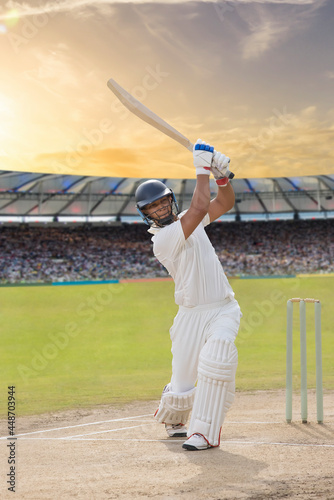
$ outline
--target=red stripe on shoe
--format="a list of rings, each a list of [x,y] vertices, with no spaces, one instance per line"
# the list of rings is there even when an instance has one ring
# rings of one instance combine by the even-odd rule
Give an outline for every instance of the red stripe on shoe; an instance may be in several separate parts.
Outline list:
[[[189,436],[187,440],[191,438],[192,436],[196,434],[201,435],[208,444],[209,446],[214,447],[218,447],[220,444],[220,433],[219,431],[219,436],[218,445],[212,445],[204,435],[198,432],[194,432],[191,436]]]

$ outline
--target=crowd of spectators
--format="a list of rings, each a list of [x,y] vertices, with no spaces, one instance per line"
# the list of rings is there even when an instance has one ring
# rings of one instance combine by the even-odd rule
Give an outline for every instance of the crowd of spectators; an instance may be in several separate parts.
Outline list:
[[[234,223],[226,225],[218,224],[208,226],[208,233],[211,240],[221,261],[226,269],[226,273],[231,276],[240,275],[288,275],[314,273],[329,273],[334,272],[334,220],[299,220],[297,221],[273,221],[238,223]]]
[[[97,226],[91,225],[71,225],[36,226],[24,224],[18,226],[0,226],[0,283],[76,281],[168,277],[167,271],[153,256],[148,227],[143,224],[129,224]],[[207,227],[207,232],[225,269],[227,276],[248,275],[291,275],[299,273],[325,273],[334,272],[334,220],[300,220],[293,221],[236,222],[214,223]]]

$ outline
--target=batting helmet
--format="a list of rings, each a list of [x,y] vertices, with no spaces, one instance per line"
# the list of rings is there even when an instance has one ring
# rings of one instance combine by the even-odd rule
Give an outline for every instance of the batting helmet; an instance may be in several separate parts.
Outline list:
[[[175,220],[174,216],[178,214],[179,210],[177,202],[173,191],[169,188],[161,181],[152,179],[144,182],[138,186],[135,194],[136,206],[137,210],[144,221],[149,225],[150,225],[156,221],[142,212],[142,208],[143,209],[148,205],[166,196],[170,195],[172,202],[172,208],[171,212],[168,216],[163,219],[159,219],[159,225],[163,226],[168,225]]]

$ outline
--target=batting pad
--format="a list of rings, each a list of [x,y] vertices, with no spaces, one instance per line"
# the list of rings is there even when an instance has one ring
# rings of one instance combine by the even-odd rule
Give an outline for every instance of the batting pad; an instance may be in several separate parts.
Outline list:
[[[159,407],[154,416],[158,422],[169,424],[181,424],[185,425],[187,421],[194,402],[195,388],[183,393],[176,393],[171,390],[171,384],[168,384],[164,389]]]
[[[238,362],[238,357],[237,350],[234,343],[223,339],[215,338],[207,342],[203,348],[200,354],[198,370],[198,379],[196,395],[192,414],[188,431],[188,437],[195,433],[201,433],[212,446],[219,446],[220,430],[226,414],[234,399],[235,389],[235,375]]]

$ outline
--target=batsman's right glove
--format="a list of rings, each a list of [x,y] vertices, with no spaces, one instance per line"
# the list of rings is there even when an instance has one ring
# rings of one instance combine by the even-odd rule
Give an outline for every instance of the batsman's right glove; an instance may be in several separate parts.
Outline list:
[[[230,178],[226,177],[227,170],[228,172],[230,162],[230,158],[223,154],[219,152],[215,151],[212,159],[211,170],[212,174],[213,174],[217,184],[220,187],[225,187],[228,183]]]

